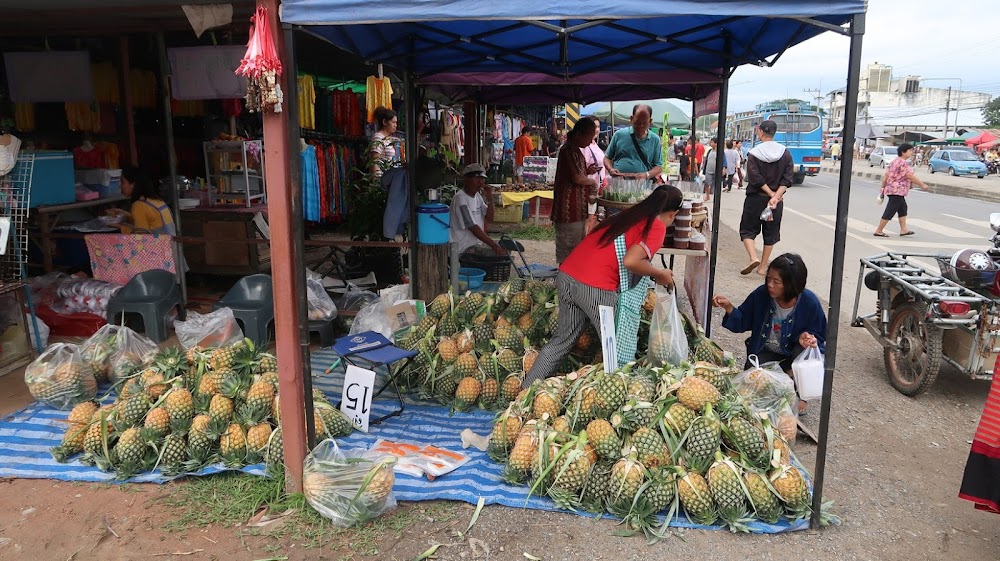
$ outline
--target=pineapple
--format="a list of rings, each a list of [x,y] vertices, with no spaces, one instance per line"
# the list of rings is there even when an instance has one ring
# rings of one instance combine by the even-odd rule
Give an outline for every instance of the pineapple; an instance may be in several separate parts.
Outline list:
[[[457,375],[461,377],[477,377],[481,375],[478,362],[475,355],[470,352],[464,352],[457,357],[455,361],[455,370]]]
[[[611,414],[624,405],[627,395],[627,383],[623,374],[619,373],[605,373],[596,378],[594,411],[597,416],[606,416]]]
[[[501,348],[510,350],[520,358],[524,353],[524,337],[522,332],[515,325],[502,325],[498,324],[494,331],[494,334],[497,345]]]
[[[267,382],[272,387],[275,394],[279,393],[278,392],[279,386],[279,380],[277,372],[272,371],[270,372],[266,372],[261,375],[261,381]]]
[[[248,464],[251,459],[255,462],[260,461],[267,447],[272,430],[271,425],[267,423],[259,423],[248,428],[246,437],[247,441],[248,459]]]
[[[167,390],[168,386],[165,382],[164,374],[156,370],[151,369],[147,369],[140,375],[139,380],[140,385],[152,401],[158,400]]]
[[[60,409],[70,408],[78,403],[93,399],[97,392],[97,382],[90,368],[83,363],[73,362],[64,362],[51,371],[49,364],[32,363],[25,370],[25,382],[32,396],[38,401]]]
[[[167,380],[172,379],[178,376],[188,368],[190,361],[188,361],[183,351],[177,347],[169,347],[159,351],[153,358],[152,363],[155,369],[162,373]]]
[[[578,387],[567,408],[567,413],[576,428],[581,426],[595,418],[596,391],[592,385],[588,383],[584,383]]]
[[[708,466],[721,444],[721,424],[712,411],[711,406],[707,406],[705,414],[695,419],[692,423],[687,438],[684,443],[684,447],[687,454],[689,464],[696,470],[701,471]]]
[[[498,403],[508,403],[514,400],[517,395],[521,390],[522,381],[520,377],[514,374],[508,374],[500,385],[498,399]]]
[[[547,414],[551,420],[560,415],[562,408],[557,395],[541,387],[536,393],[532,405],[533,414],[537,418],[541,418]]]
[[[479,365],[484,375],[488,378],[494,378],[499,380],[501,377],[501,369],[498,361],[494,353],[482,353],[479,358]]]
[[[214,395],[211,400],[208,410],[208,414],[213,423],[216,427],[225,426],[229,424],[234,412],[234,404],[231,399],[220,395]]]
[[[261,373],[272,372],[277,372],[278,368],[277,360],[275,356],[269,353],[261,353],[259,357],[259,369]]]
[[[546,330],[549,337],[553,334],[557,332],[559,324],[559,317],[558,308],[554,308],[550,313],[547,320],[546,325]]]
[[[611,491],[610,502],[620,507],[628,507],[634,500],[646,478],[647,470],[637,459],[636,452],[633,448],[628,457],[620,459],[613,465],[611,476]]]
[[[681,385],[677,390],[676,395],[679,401],[686,406],[695,411],[700,411],[710,404],[715,406],[721,399],[721,395],[718,389],[709,382],[693,376],[687,376],[681,381]]]
[[[695,412],[681,403],[676,402],[669,406],[664,416],[663,421],[664,425],[677,436],[683,435],[688,429],[697,416]]]
[[[698,327],[695,344],[690,345],[690,356],[693,360],[706,362],[721,366],[726,365],[725,353],[716,343],[704,336],[704,332],[699,325]]]
[[[211,418],[206,414],[199,414],[192,421],[191,427],[188,436],[188,445],[187,454],[190,460],[186,465],[186,469],[190,471],[196,471],[208,462],[210,458],[217,439],[215,435],[210,434],[209,429]]]
[[[152,403],[146,393],[138,393],[121,402],[116,419],[123,428],[132,427],[138,424],[143,418],[151,407]]]
[[[535,324],[534,318],[529,312],[517,318],[515,324],[523,333],[527,333],[531,332]]]
[[[576,342],[576,349],[580,351],[585,351],[589,349],[593,343],[593,340],[588,323],[588,328],[583,331],[579,336]]]
[[[714,386],[721,392],[725,393],[729,387],[729,380],[725,369],[710,362],[703,361],[699,361],[694,364],[694,376],[710,383]]]
[[[689,519],[695,523],[705,525],[714,524],[718,517],[709,486],[706,480],[699,473],[687,472],[679,466],[678,470],[677,493]]]
[[[85,441],[89,428],[89,424],[85,423],[69,422],[59,445],[52,448],[50,452],[53,458],[58,462],[63,463],[67,462],[69,457],[84,451]]]
[[[593,460],[586,450],[587,435],[585,430],[581,432],[576,439],[566,444],[554,455],[555,459],[550,472],[552,483],[547,492],[558,507],[572,509],[579,505],[578,496],[586,483],[593,465]]]
[[[123,383],[117,397],[118,401],[124,401],[136,394],[142,391],[138,378],[130,378]]]
[[[469,321],[481,313],[486,304],[485,299],[481,293],[474,293],[469,294],[460,301],[456,307],[455,311],[457,316],[465,321]]]
[[[772,524],[777,522],[783,510],[778,498],[772,492],[764,476],[755,471],[746,471],[744,474],[744,482],[749,494],[748,497],[757,518]]]
[[[163,406],[169,416],[171,428],[174,432],[186,432],[189,427],[195,413],[192,393],[184,388],[174,388],[168,392],[163,402]]]
[[[504,311],[504,315],[510,319],[514,320],[528,313],[531,309],[533,302],[531,295],[527,292],[522,291],[514,294],[509,298],[508,305]]]
[[[560,415],[551,420],[550,429],[558,434],[555,437],[558,442],[564,442],[568,439],[564,437],[572,433],[571,426],[569,421],[565,415]]]
[[[220,454],[225,464],[230,467],[241,467],[246,464],[247,448],[247,439],[243,428],[240,424],[232,423],[227,428],[220,438]]]
[[[600,514],[606,511],[612,492],[612,468],[615,462],[603,460],[596,463],[592,469],[585,485],[581,500],[581,506],[587,511]]]
[[[66,421],[72,424],[87,424],[98,410],[98,406],[96,402],[92,401],[85,401],[76,405],[70,412]]]
[[[517,484],[535,468],[539,458],[539,441],[535,421],[527,422],[517,437],[508,456],[507,469],[505,469],[503,477],[508,483]]]
[[[394,465],[397,460],[393,457],[386,457],[377,461],[365,476],[361,487],[358,492],[357,501],[369,511],[377,514],[388,498],[394,484]]]
[[[437,346],[437,352],[443,361],[447,364],[454,362],[458,357],[459,355],[457,347],[452,339],[443,337]]]
[[[487,352],[491,350],[492,346],[491,342],[495,335],[493,323],[484,322],[479,324],[475,324],[472,329],[472,333],[475,341],[474,345],[475,349],[483,352]]]
[[[209,396],[220,394],[222,389],[222,385],[225,379],[231,374],[231,370],[213,370],[204,374],[200,379],[197,391],[198,395]]]
[[[637,453],[637,458],[646,468],[651,468],[668,465],[670,462],[670,452],[665,443],[661,435],[652,429],[647,427],[643,427],[632,433],[631,444]]]
[[[239,350],[246,344],[242,341],[232,345],[224,347],[219,347],[212,351],[210,356],[209,365],[212,370],[228,370],[232,368],[236,360]]]
[[[466,353],[470,353],[473,351],[475,340],[471,330],[465,329],[455,335],[453,338],[457,349],[460,354]]]
[[[113,428],[105,421],[101,419],[97,419],[89,425],[85,433],[83,445],[83,450],[88,456],[95,457],[103,455],[103,449],[106,442],[105,437],[113,433]]]
[[[112,451],[112,462],[119,477],[127,478],[146,469],[146,452],[148,448],[140,436],[140,429],[133,426],[122,433]]]
[[[169,434],[165,438],[158,450],[158,463],[160,468],[164,475],[177,475],[183,472],[186,458],[186,444],[184,438],[177,434]]]
[[[282,430],[280,426],[271,432],[264,454],[264,460],[267,470],[271,473],[276,473],[283,469],[284,465]]]
[[[503,348],[496,353],[496,359],[502,370],[508,373],[515,373],[521,371],[522,361],[522,357],[517,354],[514,350]]]
[[[522,359],[522,370],[526,373],[530,371],[536,360],[539,354],[538,350],[532,349],[526,349],[525,353]]]
[[[487,377],[482,383],[482,389],[479,397],[479,401],[483,406],[483,408],[493,408],[498,396],[499,390],[499,383],[495,377]]]
[[[167,411],[164,407],[156,407],[149,410],[145,418],[144,427],[145,431],[144,435],[149,440],[159,440],[169,432],[171,423],[171,419]]]
[[[454,335],[458,332],[458,325],[454,316],[449,314],[444,316],[437,324],[435,334],[444,337],[450,337]]]
[[[603,419],[594,419],[586,426],[586,431],[598,454],[602,459],[611,460],[616,460],[621,457],[622,447],[622,442],[615,430],[609,422]]]
[[[645,504],[645,508],[652,514],[657,513],[667,508],[673,501],[676,495],[677,487],[676,480],[671,469],[655,468],[648,470],[648,479],[647,486],[641,497]]]
[[[650,378],[643,376],[633,376],[628,379],[627,392],[628,398],[633,398],[640,401],[652,402],[656,397],[656,385]]]
[[[461,411],[468,410],[478,399],[482,390],[482,384],[477,378],[470,376],[466,376],[462,378],[457,387],[455,395],[455,408]]]
[[[275,395],[275,391],[272,385],[267,381],[262,379],[253,383],[250,387],[247,393],[246,404],[252,411],[261,412],[269,411],[270,407]],[[324,402],[326,397],[320,394]],[[315,400],[315,394],[316,390],[314,390],[314,402]]]
[[[730,448],[741,453],[749,463],[757,467],[763,468],[768,465],[769,459],[766,437],[762,429],[742,415],[736,415],[730,419],[723,435],[726,443]]]
[[[347,436],[352,433],[354,426],[350,419],[343,412],[329,404],[316,403],[313,410],[318,413],[326,431],[327,437],[338,438]]]
[[[442,293],[433,299],[427,309],[429,316],[439,319],[446,314],[449,314],[452,310],[452,295],[449,293]]]
[[[612,415],[612,424],[619,426],[629,431],[637,431],[639,428],[652,426],[658,415],[659,411],[652,403],[630,399],[619,411]]]
[[[416,337],[420,339],[424,338],[427,334],[436,329],[439,323],[439,318],[429,315],[424,317],[418,325],[413,328],[413,332]]]
[[[733,532],[739,531],[748,532],[746,522],[750,520],[746,500],[746,496],[743,490],[743,480],[741,471],[737,465],[727,458],[720,452],[715,453],[715,463],[708,469],[707,477],[708,485],[719,516]]]
[[[804,518],[810,514],[810,508],[811,498],[808,486],[800,470],[793,466],[781,466],[773,470],[769,478],[772,485],[778,496],[785,505],[790,517],[795,518]]]
[[[493,426],[490,437],[490,445],[499,449],[506,451],[513,445],[523,425],[521,418],[513,415],[509,409],[499,416]]]

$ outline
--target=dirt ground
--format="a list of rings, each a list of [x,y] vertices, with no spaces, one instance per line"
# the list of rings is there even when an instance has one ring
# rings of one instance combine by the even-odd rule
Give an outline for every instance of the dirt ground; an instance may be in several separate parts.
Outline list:
[[[323,530],[321,538],[300,536],[278,523],[264,529],[216,525],[175,530],[178,513],[162,503],[185,484],[119,486],[63,483],[45,480],[2,480],[0,484],[0,559],[78,560],[199,559],[279,560],[414,559],[434,544],[443,544],[437,551],[437,559],[638,560],[668,558],[873,560],[996,559],[1000,542],[1000,517],[976,511],[956,496],[971,440],[989,385],[969,380],[946,369],[934,387],[916,400],[899,395],[886,383],[881,351],[866,332],[844,326],[834,392],[825,497],[836,501],[841,526],[774,536],[742,536],[726,532],[682,531],[652,546],[639,537],[618,537],[616,521],[501,507],[486,507],[472,530],[465,534],[475,506],[446,502],[404,504],[392,514],[359,531]],[[759,279],[735,275],[744,258],[733,231],[723,228],[717,291],[738,298],[752,290]],[[0,380],[0,409],[6,413],[25,404],[28,397],[16,373]],[[552,262],[552,242],[526,242],[531,261]],[[742,338],[719,328],[716,316],[715,338],[725,349],[742,350]],[[816,448],[801,436],[795,449],[807,466],[812,467]],[[818,424],[818,407],[804,421]]]

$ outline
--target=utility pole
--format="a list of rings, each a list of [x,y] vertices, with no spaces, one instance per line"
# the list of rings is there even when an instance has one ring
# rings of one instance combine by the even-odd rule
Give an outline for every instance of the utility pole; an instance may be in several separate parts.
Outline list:
[[[948,95],[946,103],[945,112],[945,125],[943,133],[943,139],[947,139],[949,124],[950,103],[952,87],[948,86]]]

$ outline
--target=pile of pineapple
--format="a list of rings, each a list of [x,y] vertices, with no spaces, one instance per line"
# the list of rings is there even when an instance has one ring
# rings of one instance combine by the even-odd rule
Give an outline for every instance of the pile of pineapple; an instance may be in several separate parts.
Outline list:
[[[522,391],[495,419],[488,452],[492,460],[505,464],[504,477],[510,484],[530,484],[530,493],[550,496],[558,507],[617,515],[634,531],[642,531],[651,537],[661,535],[672,519],[682,516],[699,525],[724,524],[734,531],[749,531],[748,523],[756,519],[771,523],[784,516],[794,519],[810,516],[811,492],[805,475],[797,466],[785,436],[772,424],[770,412],[754,409],[730,384],[737,368],[702,360],[673,367],[653,367],[640,360],[612,373],[599,366],[587,366],[569,374],[538,382]],[[692,357],[715,355],[713,343],[704,338],[692,340]]]
[[[231,346],[208,349],[193,348],[185,351],[177,347],[161,349],[145,364],[88,366],[115,370],[117,395],[113,403],[101,406],[95,401],[84,401],[70,410],[61,444],[50,451],[57,461],[65,462],[82,453],[80,461],[125,478],[158,468],[166,475],[197,472],[206,465],[222,462],[229,467],[237,468],[265,461],[269,469],[280,469],[284,460],[278,412],[278,378],[276,357],[257,349],[250,340],[245,340]],[[318,391],[314,391],[314,421],[318,438],[347,436],[352,430],[352,423]]]
[[[448,293],[439,295],[430,302],[424,319],[396,342],[399,347],[420,352],[405,373],[406,385],[416,390],[422,398],[433,399],[462,411],[477,407],[488,410],[504,409],[520,391],[525,372],[529,371],[540,349],[551,337],[558,325],[558,309],[555,285],[550,282],[515,278],[501,284],[496,294],[467,293],[464,297]],[[563,361],[560,372],[567,373],[596,359],[599,351],[599,340],[592,326],[579,337],[575,349]]]

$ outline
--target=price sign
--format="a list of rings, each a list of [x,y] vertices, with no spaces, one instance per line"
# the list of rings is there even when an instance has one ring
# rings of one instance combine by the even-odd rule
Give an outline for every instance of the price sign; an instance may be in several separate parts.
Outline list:
[[[614,372],[618,367],[618,363],[616,343],[616,333],[614,308],[610,306],[603,306],[599,306],[600,327],[600,331],[604,364],[604,368],[606,372]]]
[[[348,365],[346,371],[340,410],[350,418],[356,429],[366,433],[369,429],[369,420],[376,376],[375,372],[352,365]]]

